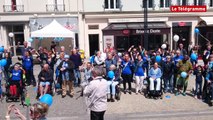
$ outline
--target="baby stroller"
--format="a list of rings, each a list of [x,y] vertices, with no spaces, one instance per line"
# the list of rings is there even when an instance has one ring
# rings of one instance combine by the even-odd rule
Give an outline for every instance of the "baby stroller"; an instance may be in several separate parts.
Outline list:
[[[11,73],[9,79],[8,80],[7,82],[6,80],[6,86],[5,84],[6,90],[5,94],[6,96],[6,102],[13,101],[11,102],[16,101],[20,101],[23,106],[24,103],[26,94],[25,81],[26,81],[25,76],[25,71],[21,68],[20,68],[22,76],[22,78],[19,82],[18,80],[15,85],[14,83],[15,83],[12,79],[12,75],[13,76]],[[12,72],[14,69],[16,65],[21,66],[23,65],[20,63],[15,63],[14,65],[10,66],[9,71],[11,71]]]
[[[160,78],[160,90],[156,90],[157,84],[156,78],[154,81],[154,90],[151,91],[150,88],[150,77],[149,76],[144,79],[144,84],[146,87],[146,91],[145,89],[144,96],[147,98],[151,98],[158,99],[158,98],[162,99],[163,97],[163,93],[162,82],[162,78]]]

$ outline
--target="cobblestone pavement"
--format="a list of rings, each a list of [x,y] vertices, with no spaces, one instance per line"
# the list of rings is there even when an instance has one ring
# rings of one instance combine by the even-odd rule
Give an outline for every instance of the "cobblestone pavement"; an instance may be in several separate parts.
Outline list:
[[[121,100],[113,103],[108,103],[108,108],[105,117],[106,120],[139,120],[143,119],[156,120],[162,120],[166,119],[173,120],[177,120],[181,119],[188,120],[213,120],[213,108],[210,107],[205,103],[200,100],[195,99],[191,96],[190,92],[194,85],[194,76],[190,76],[189,84],[187,93],[190,93],[185,97],[181,95],[175,97],[173,94],[165,94],[162,99],[156,100],[146,98],[142,95],[137,95],[133,93],[132,95],[126,94],[121,94]],[[89,112],[86,111],[85,101],[83,97],[79,97],[80,93],[80,88],[76,88],[74,97],[72,99],[68,96],[62,99],[61,96],[56,94],[54,97],[54,102],[49,111],[48,116],[48,120],[89,120]],[[4,99],[0,105],[0,120],[3,120],[7,109],[7,106],[12,103],[6,103]],[[35,99],[36,92],[36,88],[31,86],[27,88],[31,99],[31,103],[37,102]],[[24,109],[19,102],[13,102],[16,106],[20,108],[22,112],[26,114],[26,106]],[[36,77],[40,69],[40,66],[36,66],[34,70]],[[13,114],[11,120],[15,119]],[[171,98],[166,98],[167,95]]]

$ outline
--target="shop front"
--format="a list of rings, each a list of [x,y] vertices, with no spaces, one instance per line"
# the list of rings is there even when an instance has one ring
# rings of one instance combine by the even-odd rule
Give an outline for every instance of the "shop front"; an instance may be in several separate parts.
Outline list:
[[[197,27],[199,31],[200,32],[196,33],[196,44],[200,46],[201,47],[201,51],[205,50],[206,49],[206,45],[210,43],[211,45],[213,42],[213,17],[201,17],[201,20],[196,27],[196,29]]]
[[[103,31],[104,47],[105,49],[108,44],[109,44],[113,47],[120,52],[122,52],[127,51],[129,47],[133,45],[136,47],[140,46],[140,44],[143,48],[144,32],[144,23],[113,23],[111,24],[102,30]],[[154,22],[156,23],[148,23],[148,49],[150,50],[154,50],[158,48],[164,43],[170,43],[168,42],[169,37],[168,36],[170,33],[170,29],[164,22],[160,23]]]

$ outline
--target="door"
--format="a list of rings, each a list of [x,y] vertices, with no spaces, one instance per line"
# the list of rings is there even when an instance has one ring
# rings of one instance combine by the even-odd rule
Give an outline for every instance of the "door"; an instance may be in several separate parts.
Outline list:
[[[96,51],[99,51],[99,34],[90,34],[89,37],[89,44],[90,56],[94,55]]]

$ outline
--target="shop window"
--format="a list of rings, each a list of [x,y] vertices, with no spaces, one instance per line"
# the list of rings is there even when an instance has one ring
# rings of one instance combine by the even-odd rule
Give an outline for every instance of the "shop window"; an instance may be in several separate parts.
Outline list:
[[[120,7],[120,0],[105,0],[104,3],[104,8],[107,9],[119,9]]]
[[[170,7],[171,3],[171,0],[160,0],[160,7],[162,8],[166,8]]]
[[[148,8],[153,8],[153,0],[147,0],[147,4]],[[144,9],[144,4],[143,7]]]
[[[204,5],[204,1],[202,0],[194,0],[194,5]],[[213,0],[209,0],[211,1]]]
[[[49,0],[47,1],[46,10],[49,11],[65,11],[65,7],[64,0]]]
[[[184,6],[188,5],[188,0],[178,0],[178,5]]]

